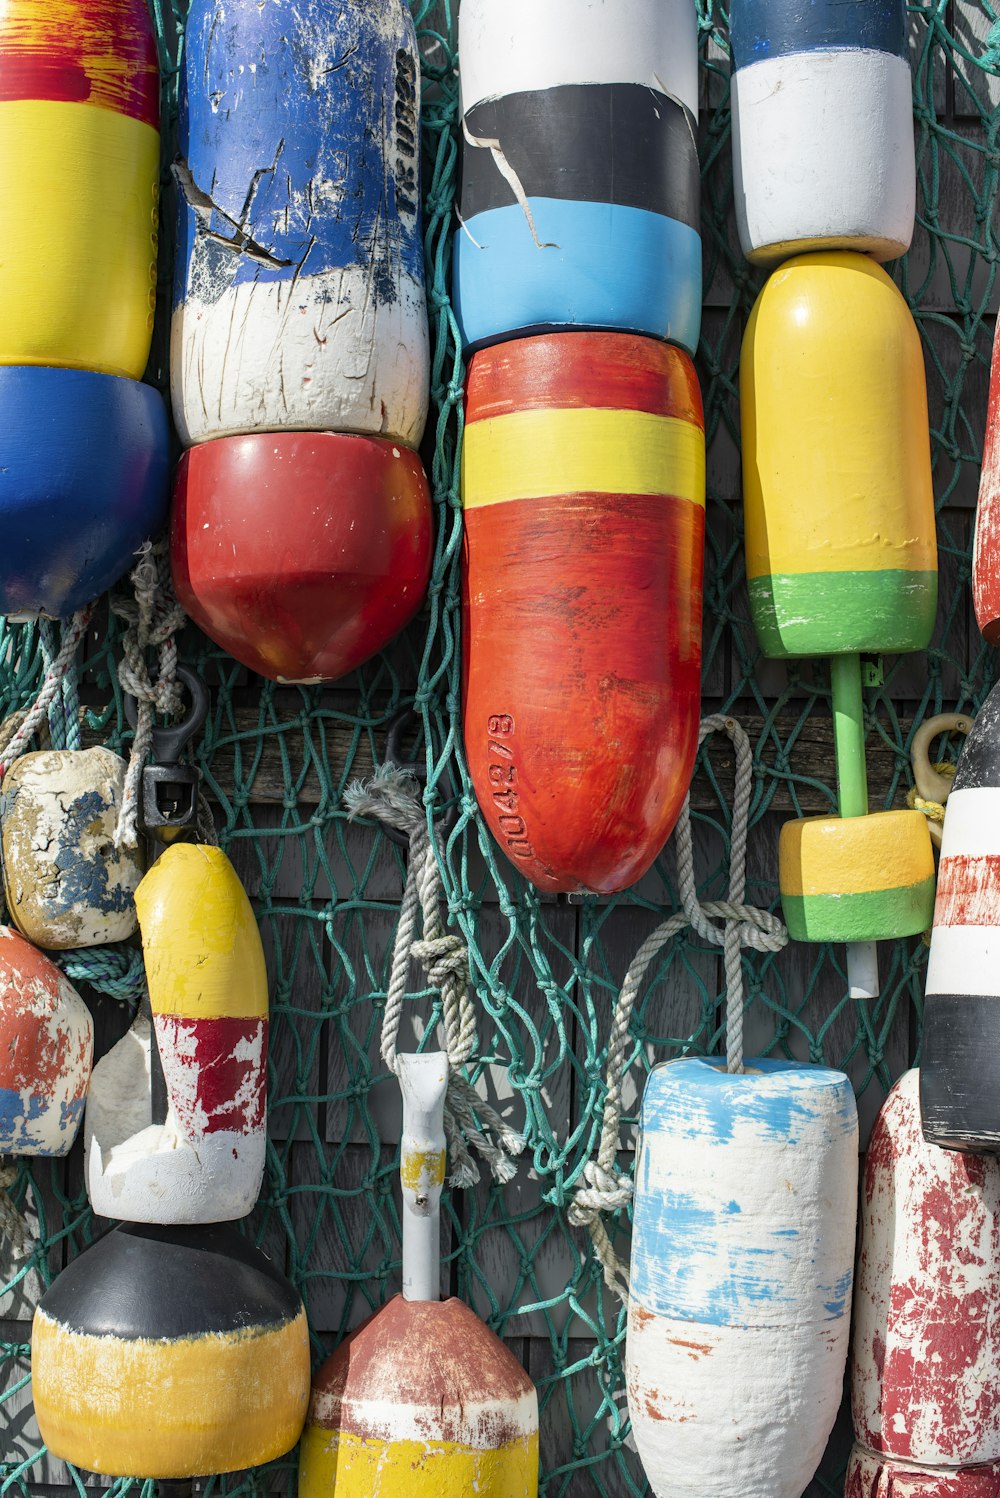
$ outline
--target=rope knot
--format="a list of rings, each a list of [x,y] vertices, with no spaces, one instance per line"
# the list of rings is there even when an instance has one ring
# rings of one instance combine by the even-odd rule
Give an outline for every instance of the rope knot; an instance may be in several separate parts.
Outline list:
[[[614,1171],[607,1170],[596,1160],[590,1160],[584,1165],[583,1176],[588,1185],[577,1188],[568,1211],[569,1220],[576,1226],[589,1226],[599,1213],[617,1211],[628,1207],[633,1197],[633,1181]]]
[[[430,940],[425,939],[412,943],[411,955],[421,963],[432,986],[442,990],[449,981],[467,979],[469,958],[467,946],[457,935],[449,934]]]

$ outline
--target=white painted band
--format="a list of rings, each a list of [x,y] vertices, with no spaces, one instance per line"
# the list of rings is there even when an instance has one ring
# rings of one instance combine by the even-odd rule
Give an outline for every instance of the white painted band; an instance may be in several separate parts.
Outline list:
[[[836,242],[836,247],[867,250],[879,261],[895,257],[911,244],[915,209],[915,168],[910,68],[906,61],[884,52],[845,48],[785,55],[754,63],[733,73],[731,85],[735,203],[740,242],[745,254],[780,246],[773,259],[784,258],[803,242]]]
[[[487,98],[572,84],[639,83],[680,100],[696,116],[698,111],[698,68],[696,12],[691,0],[463,0],[459,22],[460,77],[463,113]]]
[[[941,859],[957,855],[974,857],[1000,853],[1000,789],[993,787],[971,787],[952,791],[947,801],[941,848]]]
[[[243,432],[296,429],[382,435],[416,448],[424,430],[429,394],[429,339],[424,288],[400,272],[397,300],[390,302],[372,295],[370,272],[355,266],[288,281],[237,285],[212,302],[203,302],[193,293],[174,310],[171,328],[171,393],[176,426],[185,445]]]
[[[849,1317],[820,1326],[756,1328],[713,1326],[651,1316],[632,1300],[627,1333],[627,1395],[635,1442],[654,1494],[670,1498],[801,1498],[819,1463],[840,1405],[849,1334]]]
[[[356,1433],[361,1429],[371,1439],[388,1443],[408,1441],[425,1442],[435,1440],[437,1431],[446,1431],[446,1440],[478,1450],[497,1449],[496,1431],[515,1429],[529,1437],[538,1430],[537,1394],[533,1388],[515,1399],[464,1398],[453,1405],[421,1405],[396,1402],[393,1389],[388,1380],[383,1397],[349,1400],[351,1430]],[[339,1428],[341,1417],[341,1397],[314,1390],[308,1422]]]
[[[1000,998],[1000,927],[982,926],[937,926],[933,928],[925,988],[925,994],[965,995]]]

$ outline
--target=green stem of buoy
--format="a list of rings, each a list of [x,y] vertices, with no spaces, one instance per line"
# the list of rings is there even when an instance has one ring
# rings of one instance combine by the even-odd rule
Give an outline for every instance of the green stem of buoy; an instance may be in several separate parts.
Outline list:
[[[868,814],[868,793],[865,757],[863,704],[860,655],[853,654],[832,657],[830,662],[839,813],[844,819]]]
[[[860,655],[851,654],[832,657],[830,664],[839,814],[843,819],[868,815],[868,796],[864,736],[864,720]],[[876,942],[847,943],[846,952],[849,993],[853,999],[875,998],[879,992],[879,983]]]

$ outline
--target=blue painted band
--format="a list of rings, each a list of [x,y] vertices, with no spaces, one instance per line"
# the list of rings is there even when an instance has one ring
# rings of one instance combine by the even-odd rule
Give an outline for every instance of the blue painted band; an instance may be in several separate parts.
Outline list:
[[[111,587],[133,564],[138,547],[164,527],[168,503],[169,435],[165,405],[158,391],[137,381],[86,371],[55,368],[8,366],[0,368],[0,524],[4,539],[0,552],[0,613],[38,612],[64,618]]]
[[[906,56],[906,0],[732,0],[730,11],[730,40],[734,70],[771,58],[833,48],[851,48],[883,51],[902,58]]]
[[[419,70],[414,23],[402,0],[377,0],[333,7],[324,0],[301,0],[295,5],[235,5],[223,14],[217,3],[193,5],[186,30],[179,117],[178,240],[175,252],[174,305],[190,294],[211,303],[234,285],[287,282],[351,266],[369,267],[373,299],[395,301],[400,270],[423,285],[423,249],[420,219]],[[205,249],[190,285],[189,274],[196,243]]]
[[[520,204],[480,213],[456,231],[454,245],[454,300],[464,348],[475,348],[512,336],[568,328],[629,331],[665,339],[693,354],[698,342],[701,311],[701,239],[691,227],[664,216],[627,206],[529,197],[538,244]]]
[[[0,1087],[0,1153],[52,1153],[43,1149],[44,1139],[32,1128],[33,1124],[51,1112],[54,1106],[51,1096],[31,1094],[27,1095],[18,1090]],[[66,1153],[77,1131],[84,1107],[85,1099],[81,1097],[60,1105],[59,1132],[65,1136],[65,1141],[60,1141],[59,1152]]]
[[[691,1058],[655,1069],[648,1080],[642,1108],[642,1141],[637,1165],[630,1279],[634,1302],[656,1315],[717,1326],[791,1324],[800,1319],[837,1321],[847,1314],[852,1280],[852,1268],[841,1268],[833,1281],[804,1284],[792,1271],[817,1232],[815,1221],[798,1221],[796,1200],[789,1198],[787,1214],[760,1214],[756,1191],[749,1199],[750,1216],[743,1218],[744,1201],[723,1199],[710,1172],[694,1194],[684,1191],[685,1171],[678,1170],[670,1190],[663,1187],[663,1170],[687,1144],[738,1149],[745,1161],[747,1181],[759,1185],[754,1173],[774,1170],[807,1137],[811,1151],[857,1134],[857,1115],[851,1083],[843,1073],[793,1062],[751,1058],[746,1074],[728,1076],[720,1059]]]

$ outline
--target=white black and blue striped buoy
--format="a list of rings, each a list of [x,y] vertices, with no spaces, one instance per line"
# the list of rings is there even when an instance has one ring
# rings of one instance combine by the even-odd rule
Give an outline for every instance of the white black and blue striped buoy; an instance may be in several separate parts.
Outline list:
[[[849,1339],[858,1179],[858,1123],[853,1090],[845,1074],[821,1067],[773,1059],[748,1060],[745,1072],[730,1075],[718,1059],[688,1058],[654,1068],[645,1087],[636,1175],[626,1356],[628,1403],[636,1445],[654,1494],[666,1498],[800,1498],[816,1470],[840,1406]]]
[[[981,708],[961,751],[944,821],[930,955],[928,959],[920,1069],[920,1098],[923,1129],[928,1142],[967,1152],[1000,1152],[1000,687],[995,687]]]
[[[906,56],[906,8],[904,0],[866,0],[861,4],[845,4],[840,0],[731,0],[730,19],[735,207],[741,247],[751,260],[767,264],[807,250],[834,248],[863,250],[882,262],[904,253],[911,242],[915,211],[915,168],[910,68]]]
[[[365,434],[418,445],[426,419],[429,369],[419,182],[419,65],[413,21],[403,0],[352,0],[332,7],[323,0],[261,5],[234,0],[195,0],[186,21],[177,178],[179,214],[171,343],[171,385],[175,422],[185,445],[240,433],[293,429]]]
[[[696,11],[687,0],[464,0],[460,16],[459,57],[463,120],[463,152],[459,226],[455,233],[454,301],[464,344],[470,348],[530,333],[578,327],[630,331],[664,338],[694,353],[701,314]]]

